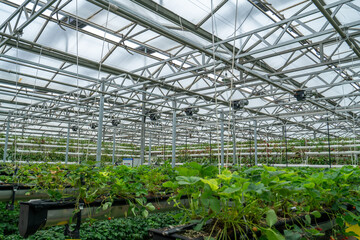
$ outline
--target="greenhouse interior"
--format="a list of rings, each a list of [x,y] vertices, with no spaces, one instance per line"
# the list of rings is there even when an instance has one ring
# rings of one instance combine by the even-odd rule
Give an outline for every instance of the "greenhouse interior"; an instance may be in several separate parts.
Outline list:
[[[0,240],[35,239],[148,240],[210,240],[257,239],[261,240],[360,239],[360,0],[60,0],[0,0],[0,217]]]

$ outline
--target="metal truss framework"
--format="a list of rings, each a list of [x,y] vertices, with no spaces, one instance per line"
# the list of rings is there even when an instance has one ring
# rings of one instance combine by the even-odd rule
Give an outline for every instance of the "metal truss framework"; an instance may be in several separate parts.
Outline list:
[[[342,0],[326,4],[320,0],[305,1],[297,11],[286,17],[265,1],[248,1],[274,23],[224,39],[205,30],[201,26],[212,18],[211,12],[197,24],[150,0],[130,0],[140,9],[149,12],[172,24],[162,24],[141,14],[120,1],[106,0],[87,0],[87,4],[97,6],[99,10],[86,19],[68,11],[66,7],[72,1],[52,0],[46,2],[26,0],[19,5],[14,1],[0,0],[0,5],[12,7],[14,11],[0,26],[0,62],[23,70],[8,70],[0,64],[0,95],[5,96],[0,102],[1,121],[5,132],[9,120],[11,133],[21,135],[65,136],[69,125],[79,125],[81,138],[94,138],[95,134],[89,125],[101,118],[100,100],[104,97],[104,139],[111,139],[114,129],[110,124],[113,119],[121,120],[121,127],[115,129],[123,134],[125,141],[143,145],[145,140],[142,130],[146,127],[145,136],[154,135],[155,143],[170,144],[175,112],[177,142],[208,142],[210,135],[215,143],[220,141],[220,124],[225,121],[225,135],[230,142],[234,127],[238,139],[251,139],[254,131],[254,120],[256,120],[258,138],[282,138],[282,129],[285,124],[289,138],[310,138],[316,133],[318,137],[326,135],[327,121],[331,127],[331,135],[335,137],[356,137],[359,132],[360,51],[359,47],[360,31],[360,21],[341,22],[336,18],[346,8],[360,13],[360,7],[351,0]],[[37,43],[50,23],[59,25],[59,30],[70,29],[107,44],[108,49],[98,61],[53,47],[51,42],[45,44]],[[124,49],[130,54],[136,54],[150,60],[150,64],[127,71],[108,63],[118,49]],[[130,22],[126,26],[116,30],[95,21],[101,12]],[[25,33],[33,21],[41,19],[42,26],[34,39],[27,38]],[[251,103],[241,111],[233,113],[230,101],[248,99]],[[312,97],[300,102],[292,96],[297,89],[313,92]],[[152,45],[152,39],[163,38],[172,43],[173,48],[163,49]],[[188,117],[185,113],[185,108],[200,108],[196,116]],[[161,118],[155,122],[148,119],[150,112],[161,113]],[[182,32],[202,39],[207,45],[183,36]],[[25,77],[43,83],[38,85],[20,82]],[[222,1],[212,12],[218,12],[229,1]],[[21,58],[21,54],[29,54],[40,60]],[[325,20],[316,27],[311,23],[318,19]],[[280,64],[272,65],[275,58],[282,59]],[[81,26],[81,24],[97,30],[100,34]],[[80,70],[89,70],[91,74],[82,74]],[[347,89],[346,93],[338,93],[340,88]],[[51,64],[45,63],[39,59],[48,59]],[[147,33],[151,38],[139,38]],[[101,91],[101,83],[105,83],[105,90]],[[26,69],[37,69],[34,74]],[[74,81],[62,81],[62,79],[77,79]],[[16,76],[15,81],[7,76]],[[62,90],[61,85],[71,90]],[[87,82],[81,85],[75,82]]]

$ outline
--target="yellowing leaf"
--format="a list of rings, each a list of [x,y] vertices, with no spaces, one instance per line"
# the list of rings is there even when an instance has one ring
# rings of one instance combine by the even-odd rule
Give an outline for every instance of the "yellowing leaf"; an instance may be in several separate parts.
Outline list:
[[[209,185],[212,190],[214,191],[218,189],[219,187],[216,179],[208,179],[210,180],[205,179],[201,179],[202,182]]]

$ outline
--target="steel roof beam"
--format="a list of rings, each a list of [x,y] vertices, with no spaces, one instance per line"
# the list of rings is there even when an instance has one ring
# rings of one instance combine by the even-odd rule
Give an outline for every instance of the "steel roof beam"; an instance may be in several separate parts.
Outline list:
[[[323,1],[321,0],[312,0],[313,3],[330,23],[336,31],[340,36],[343,39],[359,58],[360,58],[360,49],[356,42],[351,38],[349,38],[345,32],[344,33],[341,27],[340,28],[341,23],[334,17],[331,16],[331,10],[329,9],[325,9],[324,6],[325,5]]]

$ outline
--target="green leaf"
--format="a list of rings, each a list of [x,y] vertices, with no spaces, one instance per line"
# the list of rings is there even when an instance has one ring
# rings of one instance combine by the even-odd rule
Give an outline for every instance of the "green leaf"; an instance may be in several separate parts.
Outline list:
[[[202,182],[209,185],[212,190],[214,191],[218,189],[219,188],[218,183],[216,179],[211,179],[209,180],[205,179],[201,179]]]
[[[168,181],[162,184],[162,186],[166,188],[172,188],[176,185],[171,181]]]
[[[226,188],[223,192],[220,192],[226,194],[231,194],[241,190],[243,188],[239,187],[230,187]]]
[[[314,217],[315,215],[315,218],[320,218],[321,217],[321,213],[318,211],[314,211],[311,213]]]
[[[148,203],[147,202],[146,207],[149,211],[154,211],[155,209],[155,205],[154,207],[152,203]]]
[[[178,184],[183,185],[191,185],[196,183],[202,179],[198,177],[192,177],[194,176],[189,177],[183,176],[178,176],[179,177],[176,177],[177,182],[178,180]]]
[[[311,219],[310,215],[305,215],[305,221],[307,225],[310,225],[311,223]]]
[[[289,230],[284,230],[284,235],[286,240],[297,240],[301,239],[301,234],[297,232]]]
[[[102,209],[105,210],[107,210],[110,206],[111,208],[112,203],[113,202],[107,202],[103,204]]]
[[[147,218],[149,214],[149,213],[145,208],[142,212],[142,216],[145,218]]]
[[[221,209],[221,204],[219,199],[215,198],[211,198],[210,200],[209,198],[209,203],[210,209],[217,213],[219,213]]]
[[[344,174],[342,175],[345,181],[347,181],[347,180],[353,173],[353,171],[348,174]]]
[[[311,182],[311,183],[304,184],[303,186],[308,189],[313,189],[315,187],[315,183]]]
[[[271,209],[267,211],[266,214],[266,223],[270,226],[268,227],[272,227],[277,221],[277,216],[274,210],[272,209]]]
[[[271,229],[265,229],[265,233],[268,239],[269,240],[285,240],[284,236],[283,236],[280,234]]]
[[[272,167],[269,167],[264,164],[265,165],[262,165],[265,170],[269,172],[274,171],[276,171],[276,168]]]

